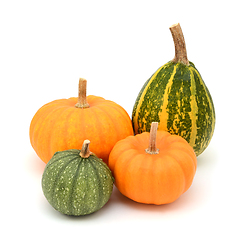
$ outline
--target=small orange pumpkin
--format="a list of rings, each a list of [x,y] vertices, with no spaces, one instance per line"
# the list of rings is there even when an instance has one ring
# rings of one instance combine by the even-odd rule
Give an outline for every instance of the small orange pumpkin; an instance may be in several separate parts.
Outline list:
[[[170,203],[174,201],[182,194],[188,190],[192,183],[197,167],[197,161],[196,156],[191,146],[181,136],[173,135],[165,131],[157,131],[158,123],[152,123],[150,133],[144,132],[135,136],[130,136],[118,142],[110,153],[108,165],[113,173],[115,180],[115,184],[121,193],[127,197],[137,202],[157,205]]]
[[[133,130],[131,120],[126,111],[119,105],[114,102],[104,99],[104,98],[91,95],[86,97],[86,79],[79,79],[79,98],[59,99],[46,104],[39,109],[34,116],[31,122],[29,131],[31,144],[39,157],[46,163],[49,161],[55,152],[71,149],[81,149],[84,140],[89,139],[92,143],[90,150],[94,152],[100,158],[107,163],[108,157],[114,145],[120,140],[130,135],[133,135]]]

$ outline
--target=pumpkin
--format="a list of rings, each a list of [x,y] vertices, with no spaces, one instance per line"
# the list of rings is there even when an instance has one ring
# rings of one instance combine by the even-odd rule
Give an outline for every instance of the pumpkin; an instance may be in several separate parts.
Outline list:
[[[81,150],[74,149],[56,152],[47,164],[46,164],[42,178],[42,188],[44,195],[53,208],[62,213],[68,215],[72,215],[76,216],[85,215],[95,212],[102,208],[108,201],[111,195],[113,187],[113,179],[111,171],[106,164],[89,150],[90,140],[85,140]]]
[[[159,123],[158,129],[166,131],[183,137],[193,148],[198,157],[208,146],[214,132],[215,124],[215,110],[211,95],[195,65],[187,59],[187,54],[183,34],[179,23],[170,27],[175,46],[175,58],[162,66],[149,78],[143,86],[138,95],[133,108],[132,117],[132,122],[135,134],[141,133],[145,131],[149,131],[151,122],[155,121]]]
[[[193,149],[184,138],[176,135],[172,135],[165,131],[157,131],[158,123],[153,121],[150,132],[144,132],[134,136],[130,136],[120,141],[116,144],[111,152],[109,159],[109,166],[115,179],[115,184],[121,193],[127,197],[135,201],[140,203],[160,205],[173,202],[182,194],[188,190],[192,183],[194,178],[197,166],[197,162],[195,153]]]
[[[86,97],[86,80],[81,78],[79,81],[79,97],[77,98],[73,97],[68,99],[59,99],[46,104],[39,109],[34,116],[31,122],[29,132],[31,145],[41,159],[46,163],[49,161],[55,152],[71,149],[80,149],[84,140],[89,139],[92,143],[91,150],[100,158],[107,163],[109,154],[116,142],[130,135],[133,135],[133,130],[131,120],[126,111],[119,105],[114,102],[105,99],[101,97],[91,95]]]

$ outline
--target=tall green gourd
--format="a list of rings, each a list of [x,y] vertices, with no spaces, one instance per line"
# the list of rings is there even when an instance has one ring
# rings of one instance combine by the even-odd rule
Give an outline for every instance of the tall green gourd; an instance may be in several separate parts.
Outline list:
[[[179,23],[170,27],[175,47],[175,58],[162,66],[148,79],[140,91],[133,108],[132,117],[132,121],[135,134],[141,133],[145,131],[150,131],[150,126],[152,122],[159,122],[158,130],[164,130],[183,137],[193,148],[197,156],[201,154],[207,147],[213,135],[215,124],[215,113],[213,101],[208,89],[205,84],[200,74],[193,63],[188,61],[184,37]]]
[[[46,166],[42,178],[42,187],[44,195],[53,208],[62,213],[68,215],[72,215],[76,216],[85,215],[95,212],[102,208],[108,201],[111,195],[113,187],[113,179],[111,171],[106,164],[89,150],[90,140],[85,140],[81,150],[74,149],[56,152]]]

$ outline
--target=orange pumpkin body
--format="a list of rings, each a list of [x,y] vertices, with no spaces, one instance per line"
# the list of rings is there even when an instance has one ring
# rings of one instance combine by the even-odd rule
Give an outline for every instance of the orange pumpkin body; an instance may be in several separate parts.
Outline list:
[[[157,131],[156,141],[156,145],[159,152],[156,154],[147,153],[146,150],[149,144],[150,133],[146,132],[134,136],[130,136],[118,142],[114,147],[110,155],[108,164],[115,178],[115,184],[121,193],[132,200],[142,203],[159,205],[173,202],[191,186],[197,167],[197,161],[196,156],[192,148],[182,137],[174,135],[164,131]]]
[[[61,99],[50,102],[40,108],[32,119],[30,126],[30,142],[39,157],[46,163],[49,161],[55,152],[71,149],[81,149],[84,140],[89,139],[92,143],[90,150],[94,152],[97,156],[107,163],[109,154],[116,142],[130,135],[133,135],[131,120],[126,111],[119,105],[114,102],[103,99],[105,98],[89,95],[91,96],[87,96],[87,101],[90,107],[84,108],[80,108],[75,106],[78,101],[78,98]]]

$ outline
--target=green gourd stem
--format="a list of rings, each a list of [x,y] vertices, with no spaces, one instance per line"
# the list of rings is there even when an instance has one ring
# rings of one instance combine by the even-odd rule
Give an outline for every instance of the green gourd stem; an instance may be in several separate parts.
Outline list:
[[[87,102],[86,92],[87,80],[86,80],[82,78],[80,78],[79,81],[79,89],[78,98],[78,102],[75,106],[75,107],[80,108],[89,108],[90,106]]]
[[[186,48],[185,41],[181,27],[179,23],[173,25],[168,29],[170,29],[173,39],[175,47],[175,56],[172,62],[176,62],[174,63],[180,62],[188,66],[189,66],[189,61],[187,57],[187,53]]]
[[[81,151],[80,152],[80,156],[83,158],[88,158],[92,153],[89,149],[89,147],[90,141],[88,140],[84,140]]]
[[[159,149],[156,148],[156,138],[158,126],[158,122],[152,122],[150,130],[150,133],[149,146],[146,150],[147,153],[152,154],[157,154],[159,153]]]

